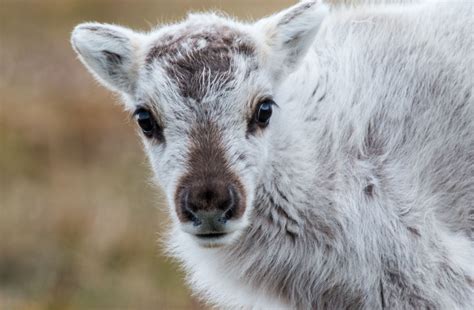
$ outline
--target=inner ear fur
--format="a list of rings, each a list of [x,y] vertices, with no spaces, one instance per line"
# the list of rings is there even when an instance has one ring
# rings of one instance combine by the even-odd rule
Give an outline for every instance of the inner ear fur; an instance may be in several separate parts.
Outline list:
[[[73,47],[82,62],[101,84],[113,91],[128,93],[132,93],[136,85],[138,66],[138,50],[141,44],[141,35],[129,29],[115,25],[95,23],[85,23],[77,26],[72,32],[71,41]]]

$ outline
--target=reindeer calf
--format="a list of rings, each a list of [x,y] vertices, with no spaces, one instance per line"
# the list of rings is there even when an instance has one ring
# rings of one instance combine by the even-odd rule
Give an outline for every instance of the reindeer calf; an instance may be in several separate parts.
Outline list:
[[[191,287],[207,302],[224,308],[361,309],[474,309],[473,229],[474,225],[474,46],[474,5],[467,0],[330,9],[318,1],[305,1],[277,14],[252,23],[243,23],[213,14],[191,14],[185,21],[146,33],[140,33],[118,26],[94,23],[80,24],[72,33],[72,44],[82,62],[101,83],[122,96],[126,109],[135,115],[156,181],[166,194],[173,225],[168,241],[170,252],[181,261],[188,274]]]

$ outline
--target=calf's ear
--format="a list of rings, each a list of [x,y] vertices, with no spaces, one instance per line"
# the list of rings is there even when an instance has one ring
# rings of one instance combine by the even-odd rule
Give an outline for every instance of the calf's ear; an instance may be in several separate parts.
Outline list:
[[[113,91],[131,94],[134,90],[138,72],[138,54],[141,43],[141,35],[129,29],[122,27],[113,25],[96,23],[86,23],[76,26],[72,33],[71,40],[71,44],[82,62],[101,84]]]
[[[295,70],[308,51],[313,42],[322,22],[329,12],[329,8],[318,0],[316,1],[303,1],[287,9],[276,14],[260,20],[255,25],[259,33],[263,34],[263,45],[265,57],[269,62],[269,65],[275,75],[284,75],[290,73]]]

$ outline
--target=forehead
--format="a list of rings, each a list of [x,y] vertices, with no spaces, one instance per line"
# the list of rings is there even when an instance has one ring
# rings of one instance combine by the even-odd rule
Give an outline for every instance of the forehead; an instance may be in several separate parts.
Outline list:
[[[251,71],[256,69],[255,45],[250,35],[235,26],[220,22],[209,23],[189,22],[166,29],[153,40],[145,58],[146,66],[152,74],[156,66],[160,67],[159,71],[167,75],[166,79],[174,85],[182,98],[190,98],[196,101],[202,101],[204,97],[212,95],[228,88],[232,88],[238,75],[248,75]],[[205,22],[205,15],[200,18]]]

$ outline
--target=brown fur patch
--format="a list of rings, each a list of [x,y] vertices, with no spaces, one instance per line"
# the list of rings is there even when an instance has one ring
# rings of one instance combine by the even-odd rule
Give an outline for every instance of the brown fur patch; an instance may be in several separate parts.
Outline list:
[[[255,56],[255,48],[254,44],[248,36],[238,31],[227,26],[222,26],[211,29],[191,29],[189,26],[180,33],[165,36],[151,49],[146,58],[146,63],[150,64],[156,61],[163,61],[166,71],[175,81],[182,96],[201,100],[206,93],[207,88],[202,86],[202,81],[209,77],[213,80],[218,80],[221,87],[225,86],[232,77],[232,60],[235,55],[240,55],[251,57]]]
[[[207,188],[212,189],[214,197],[203,197],[202,202],[196,207],[204,211],[222,205],[222,201],[215,201],[223,197],[227,197],[227,192],[230,184],[234,188],[237,193],[239,202],[233,215],[234,219],[240,218],[243,214],[245,210],[246,194],[245,190],[237,175],[230,168],[225,156],[225,149],[222,143],[221,135],[217,126],[209,121],[205,121],[194,127],[190,136],[192,143],[189,154],[189,158],[186,175],[181,178],[175,195],[176,209],[178,216],[182,221],[186,221],[186,215],[183,214],[180,207],[182,200],[182,192],[190,188],[198,189]]]
[[[418,229],[414,227],[407,227],[408,231],[409,231],[414,235],[418,237],[422,236],[421,235]]]
[[[374,185],[372,184],[368,184],[364,189],[364,191],[365,195],[371,198],[374,196]]]

